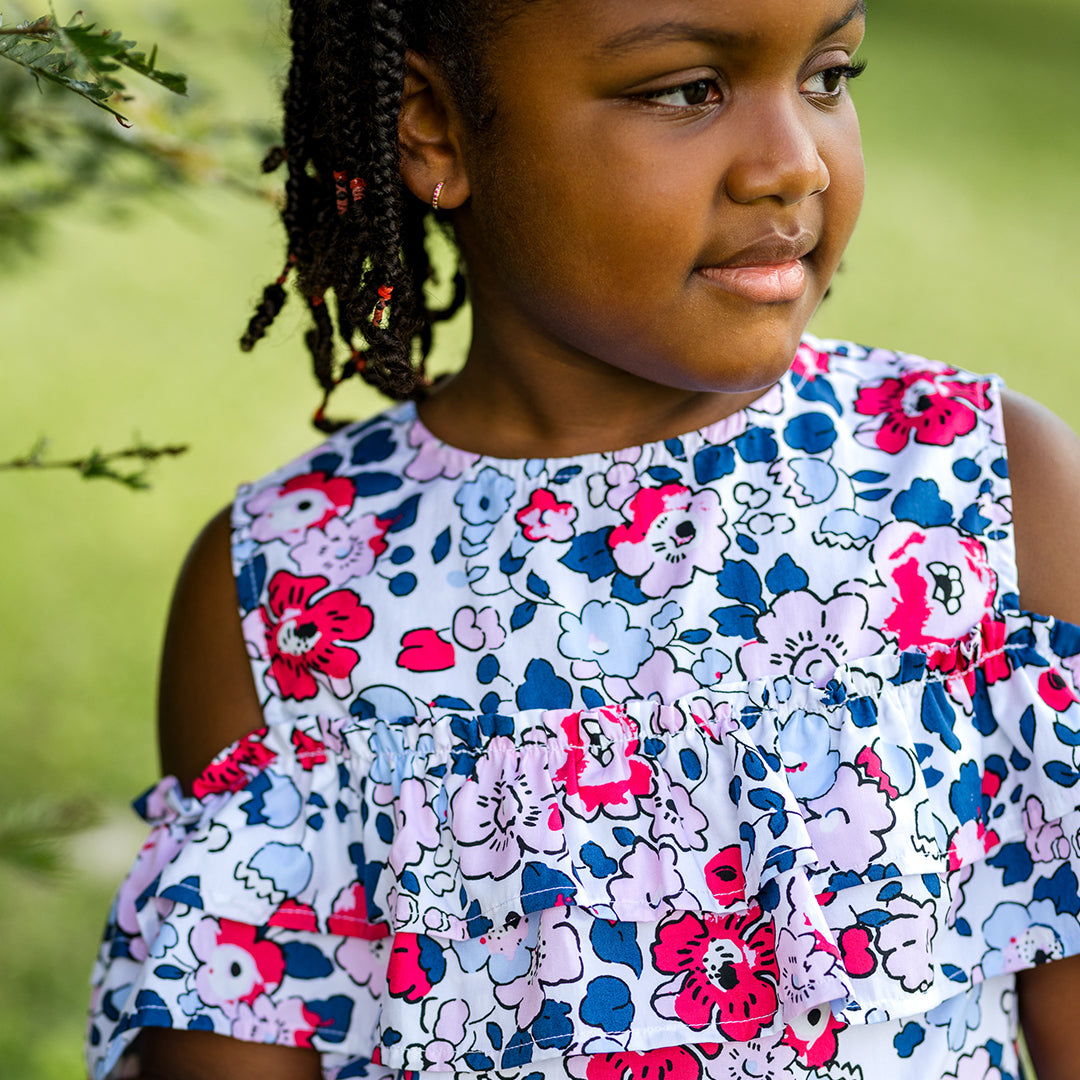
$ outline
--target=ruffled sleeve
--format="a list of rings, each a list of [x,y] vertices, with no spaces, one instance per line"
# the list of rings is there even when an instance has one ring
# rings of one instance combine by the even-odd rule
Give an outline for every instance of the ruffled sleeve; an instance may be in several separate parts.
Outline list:
[[[1080,629],[1011,611],[995,614],[954,647],[881,656],[844,667],[825,689],[787,678],[726,685],[670,705],[638,700],[583,711],[531,710],[504,717],[448,711],[430,720],[303,717],[254,732],[217,758],[187,797],[167,778],[139,801],[152,832],[115,904],[97,970],[90,1042],[92,1075],[103,1080],[142,1027],[162,1024],[321,1050],[328,1076],[374,1075],[372,1070],[458,1072],[536,1068],[553,1059],[750,1040],[781,1025],[786,1043],[810,1066],[839,1028],[920,1013],[985,979],[1080,952],[1078,829]]]

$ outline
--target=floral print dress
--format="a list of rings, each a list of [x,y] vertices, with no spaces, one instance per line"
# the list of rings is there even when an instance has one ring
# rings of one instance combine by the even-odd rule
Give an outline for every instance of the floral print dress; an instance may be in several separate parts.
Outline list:
[[[998,384],[917,357],[806,338],[789,373],[750,407],[700,432],[633,449],[558,460],[500,460],[454,449],[427,432],[410,403],[336,434],[320,447],[238,494],[233,519],[237,598],[266,725],[221,752],[186,795],[166,777],[136,803],[152,832],[118,894],[95,972],[87,1057],[94,1080],[124,1075],[137,1059],[139,1029],[160,1025],[319,1050],[327,1078],[463,1073],[517,1080],[724,1080],[735,1077],[1016,1079],[1014,972],[1080,951],[1077,784],[1080,779],[1080,630],[1019,609]]]

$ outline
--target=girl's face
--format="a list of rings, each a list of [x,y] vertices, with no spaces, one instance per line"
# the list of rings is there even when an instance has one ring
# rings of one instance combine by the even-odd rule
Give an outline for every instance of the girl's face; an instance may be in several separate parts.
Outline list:
[[[743,392],[766,387],[783,373],[836,268],[858,217],[864,187],[858,123],[845,80],[865,28],[863,0],[533,0],[518,5],[489,47],[488,72],[496,114],[489,134],[466,145],[464,158],[472,197],[457,217],[459,235],[470,270],[479,349],[617,368],[648,381],[686,390]]]

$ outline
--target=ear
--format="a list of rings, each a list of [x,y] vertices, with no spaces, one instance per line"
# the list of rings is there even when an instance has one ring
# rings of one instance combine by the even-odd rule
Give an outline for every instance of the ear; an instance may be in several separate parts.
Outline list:
[[[439,204],[442,209],[455,209],[469,198],[470,188],[462,156],[462,121],[445,80],[435,63],[420,54],[408,49],[406,53],[406,70],[398,129],[402,178],[411,192],[424,202],[430,202],[436,186],[442,182]]]

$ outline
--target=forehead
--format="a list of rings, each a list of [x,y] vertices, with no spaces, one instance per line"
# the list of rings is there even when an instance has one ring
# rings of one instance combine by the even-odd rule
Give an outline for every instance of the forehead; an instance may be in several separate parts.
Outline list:
[[[866,0],[525,0],[503,27],[508,39],[503,43],[515,49],[557,50],[562,57],[585,55],[599,62],[614,61],[668,45],[691,43],[713,46],[732,53],[801,48],[841,31],[846,26],[860,27],[866,12]]]

